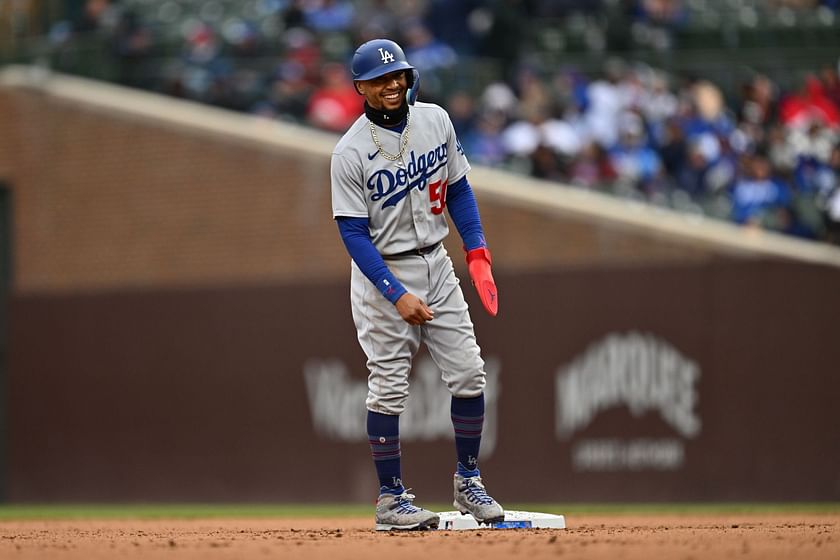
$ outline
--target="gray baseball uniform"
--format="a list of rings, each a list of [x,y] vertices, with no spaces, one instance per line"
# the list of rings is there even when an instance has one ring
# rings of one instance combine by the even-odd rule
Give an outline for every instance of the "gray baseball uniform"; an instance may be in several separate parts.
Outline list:
[[[447,113],[437,105],[419,102],[411,107],[406,127],[401,133],[371,124],[363,114],[339,141],[332,155],[331,173],[333,216],[368,218],[372,242],[393,274],[409,292],[423,300],[435,313],[433,320],[420,326],[413,326],[404,321],[395,308],[353,263],[351,278],[351,305],[359,342],[368,358],[369,375],[367,409],[396,416],[404,410],[412,359],[421,341],[425,343],[452,394],[463,398],[480,396],[485,382],[484,366],[466,303],[450,259],[441,242],[450,231],[444,214],[447,186],[463,178],[471,170]],[[400,155],[392,161],[386,157]]]

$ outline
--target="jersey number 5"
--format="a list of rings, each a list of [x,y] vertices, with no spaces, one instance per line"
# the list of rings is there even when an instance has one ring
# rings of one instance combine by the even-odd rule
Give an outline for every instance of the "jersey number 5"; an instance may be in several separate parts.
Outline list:
[[[439,181],[429,184],[429,193],[431,205],[431,212],[436,215],[440,214],[444,211],[446,203],[446,193],[448,181]]]

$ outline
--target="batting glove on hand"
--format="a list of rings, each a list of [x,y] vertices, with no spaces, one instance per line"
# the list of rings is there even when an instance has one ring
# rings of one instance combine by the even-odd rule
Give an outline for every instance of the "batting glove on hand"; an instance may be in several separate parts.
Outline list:
[[[483,305],[487,312],[492,316],[496,316],[498,312],[498,293],[496,285],[491,272],[491,266],[492,262],[489,250],[485,247],[480,247],[466,252],[466,260],[472,282],[476,289]]]

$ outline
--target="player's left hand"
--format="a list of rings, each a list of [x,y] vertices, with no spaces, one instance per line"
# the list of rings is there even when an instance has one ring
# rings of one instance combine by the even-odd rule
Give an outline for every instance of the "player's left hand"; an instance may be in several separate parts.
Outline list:
[[[470,275],[472,282],[476,289],[483,305],[487,312],[492,316],[496,316],[498,312],[498,291],[491,270],[491,266],[492,262],[489,250],[485,246],[467,251],[466,258]]]

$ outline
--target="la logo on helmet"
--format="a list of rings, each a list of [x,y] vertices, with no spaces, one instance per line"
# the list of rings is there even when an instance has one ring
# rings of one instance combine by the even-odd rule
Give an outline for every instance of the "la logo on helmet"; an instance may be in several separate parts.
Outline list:
[[[395,61],[394,60],[394,55],[388,51],[383,48],[379,48],[378,50],[381,56],[381,59],[383,63],[387,63]]]

